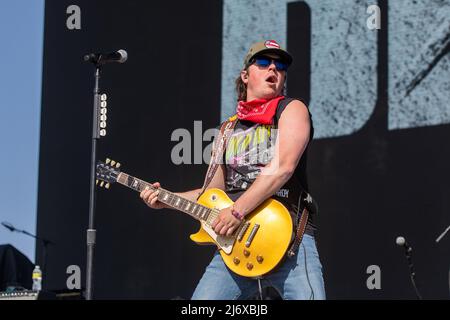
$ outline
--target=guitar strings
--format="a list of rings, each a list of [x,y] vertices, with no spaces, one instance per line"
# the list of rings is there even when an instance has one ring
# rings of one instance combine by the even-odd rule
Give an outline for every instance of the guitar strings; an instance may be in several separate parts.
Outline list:
[[[173,203],[175,199],[179,198],[184,207],[178,208],[182,211],[187,213],[191,215],[198,216],[193,212],[188,211],[190,210],[183,209],[186,204],[190,204],[194,206],[200,207],[208,210],[207,217],[204,221],[211,227],[213,221],[218,217],[220,212],[212,208],[209,208],[201,204],[185,199],[182,197],[178,196],[171,192],[162,188],[160,190],[168,195],[168,199],[166,203],[173,207],[177,206]],[[118,182],[121,182],[123,176],[123,179],[126,185],[140,192],[144,190],[147,186],[152,190],[159,189],[154,187],[149,183],[138,178],[127,175],[121,172],[122,178],[119,174]],[[135,181],[137,181],[137,186],[133,188],[133,183],[129,180],[130,178]]]

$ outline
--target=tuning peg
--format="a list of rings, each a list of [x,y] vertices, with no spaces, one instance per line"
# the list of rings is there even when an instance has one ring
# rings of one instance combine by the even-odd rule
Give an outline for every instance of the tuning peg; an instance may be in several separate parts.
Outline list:
[[[105,129],[101,129],[99,133],[101,134],[99,135],[103,137],[106,136],[106,130]]]
[[[106,108],[107,106],[107,102],[106,101],[102,101],[100,105],[102,109],[103,108]]]
[[[101,101],[106,101],[107,99],[107,95],[106,94],[102,94],[100,98],[101,98]]]
[[[100,187],[103,187],[104,185],[104,181],[101,181],[100,183]]]
[[[116,162],[117,161],[112,160],[111,162],[111,166],[115,166]]]
[[[111,159],[107,158],[106,159],[105,163],[108,164],[111,162]]]
[[[116,166],[117,169],[120,168],[121,164],[119,163],[117,163]]]
[[[96,185],[98,185],[99,181],[100,180],[96,179]]]
[[[105,188],[108,189],[110,188],[110,183],[106,183]]]

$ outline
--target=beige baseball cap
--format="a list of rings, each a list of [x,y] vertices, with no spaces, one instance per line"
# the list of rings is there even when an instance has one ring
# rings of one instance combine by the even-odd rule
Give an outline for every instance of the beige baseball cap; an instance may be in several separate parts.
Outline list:
[[[252,58],[257,55],[265,53],[273,53],[279,55],[282,60],[286,62],[288,66],[292,63],[293,59],[291,55],[285,50],[274,40],[264,40],[266,41],[257,42],[252,45],[249,50],[245,58],[244,63],[244,67],[247,67]]]

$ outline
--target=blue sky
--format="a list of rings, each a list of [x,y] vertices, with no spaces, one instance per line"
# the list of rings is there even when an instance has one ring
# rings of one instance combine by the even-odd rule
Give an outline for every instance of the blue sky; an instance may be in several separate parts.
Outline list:
[[[0,221],[8,221],[18,228],[36,234],[38,165],[40,124],[43,43],[44,17],[44,0],[0,0],[0,151]],[[33,239],[23,234],[12,233],[0,225],[0,244],[12,244],[34,262],[35,256],[35,243]]]

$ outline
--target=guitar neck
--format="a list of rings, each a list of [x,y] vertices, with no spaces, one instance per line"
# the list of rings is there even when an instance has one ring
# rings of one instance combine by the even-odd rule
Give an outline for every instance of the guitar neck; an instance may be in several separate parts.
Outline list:
[[[158,199],[161,202],[176,210],[178,210],[188,214],[197,220],[207,222],[209,225],[215,217],[215,210],[204,206],[186,199],[176,194],[161,188],[154,188],[151,184],[132,176],[125,173],[121,172],[117,178],[117,182],[132,189],[136,191],[141,192],[147,188],[151,190],[159,190]]]

